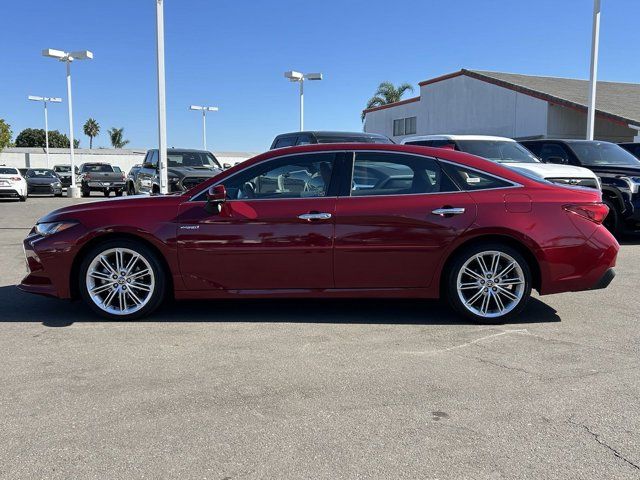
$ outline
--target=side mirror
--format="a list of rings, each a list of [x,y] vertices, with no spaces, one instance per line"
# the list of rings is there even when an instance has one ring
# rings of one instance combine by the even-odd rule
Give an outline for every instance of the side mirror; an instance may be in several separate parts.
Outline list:
[[[222,206],[226,201],[227,194],[226,189],[223,185],[216,185],[210,187],[207,193],[207,201],[205,207],[206,211],[211,214],[218,214],[222,211]]]
[[[559,164],[567,164],[568,162],[567,160],[561,157],[557,156],[551,156],[547,158],[546,163]]]
[[[224,163],[223,165],[223,169],[225,169],[225,170],[230,168],[233,166],[229,163]]]
[[[76,166],[74,169],[76,175],[79,174],[79,168]]]

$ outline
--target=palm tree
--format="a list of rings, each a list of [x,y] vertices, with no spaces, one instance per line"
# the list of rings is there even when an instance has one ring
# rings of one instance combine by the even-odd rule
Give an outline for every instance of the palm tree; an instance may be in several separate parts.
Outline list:
[[[108,130],[112,146],[115,148],[122,148],[128,144],[130,140],[124,140],[123,136],[123,132],[124,128],[117,128],[113,127],[112,129]]]
[[[390,82],[386,81],[379,84],[378,88],[373,97],[367,102],[366,109],[393,103],[400,101],[403,95],[407,91],[414,91],[413,86],[407,83],[403,83],[396,87]],[[361,117],[363,122],[365,117],[365,113],[363,112]]]
[[[90,138],[90,150],[92,147],[92,142],[93,138],[98,136],[100,131],[100,127],[96,120],[90,117],[86,122],[83,127],[84,134]]]

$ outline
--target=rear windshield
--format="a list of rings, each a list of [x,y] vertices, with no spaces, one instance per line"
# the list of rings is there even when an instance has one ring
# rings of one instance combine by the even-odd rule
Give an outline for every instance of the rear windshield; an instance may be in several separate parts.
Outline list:
[[[82,169],[83,172],[92,172],[107,173],[112,172],[114,171],[111,165],[84,165]]]
[[[0,168],[0,175],[11,175],[18,174],[18,173],[17,169],[13,168]]]
[[[516,142],[512,142],[495,140],[456,140],[461,151],[501,163],[539,163],[539,160],[530,152],[525,148]]]
[[[640,166],[640,160],[624,149],[615,144],[604,142],[567,142],[583,165],[595,166],[600,165]]]
[[[53,170],[56,172],[63,173],[68,173],[71,171],[71,167],[69,166],[54,166]]]
[[[324,136],[319,135],[316,137],[318,143],[326,144],[327,143],[366,143],[389,144],[394,143],[389,139],[384,137],[358,136]]]
[[[27,173],[27,177],[32,178],[56,178],[56,177],[55,173],[51,170],[47,170],[45,169],[41,170],[37,169],[32,169],[34,170],[28,170]]]

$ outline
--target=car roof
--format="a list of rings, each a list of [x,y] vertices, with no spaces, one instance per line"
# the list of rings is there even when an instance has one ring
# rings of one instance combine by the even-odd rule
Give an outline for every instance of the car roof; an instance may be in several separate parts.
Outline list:
[[[512,139],[507,137],[492,136],[484,135],[467,135],[445,134],[435,134],[431,135],[419,135],[407,137],[403,138],[401,142],[413,141],[436,140],[472,140],[499,141],[516,142]]]
[[[552,141],[570,143],[605,143],[617,145],[615,143],[603,140],[597,140],[575,139],[549,138],[545,139],[522,140],[522,143],[539,143],[548,141]]]
[[[303,134],[318,136],[332,136],[355,137],[384,138],[389,138],[383,135],[375,133],[362,132],[342,131],[314,131],[309,130],[305,131],[293,132],[284,133],[277,135],[276,138],[284,136],[305,135]]]
[[[176,147],[167,148],[168,153],[169,152],[178,152],[176,151],[183,152],[193,152],[212,153],[207,150],[197,149],[182,148]],[[152,151],[158,151],[158,148],[152,148],[154,149],[149,149]]]

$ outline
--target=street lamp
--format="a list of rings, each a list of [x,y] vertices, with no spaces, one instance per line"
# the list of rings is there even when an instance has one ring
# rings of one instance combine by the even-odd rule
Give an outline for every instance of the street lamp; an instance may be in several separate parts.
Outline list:
[[[160,193],[165,194],[169,193],[168,178],[166,118],[166,100],[165,77],[164,33],[164,5],[163,0],[156,0],[156,42],[157,64],[158,111],[158,139],[159,161]]]
[[[596,98],[598,59],[600,20],[600,0],[594,0],[593,20],[592,31],[592,40],[589,87],[589,98],[587,126],[586,140],[594,140],[595,120]]]
[[[77,198],[80,196],[76,183],[74,153],[73,116],[72,103],[70,65],[73,60],[89,60],[93,59],[93,53],[87,50],[68,52],[52,49],[46,49],[42,51],[42,56],[50,57],[66,63],[67,94],[68,102],[69,129],[70,151],[71,175],[71,185],[67,190],[67,196]]]
[[[55,103],[60,103],[63,99],[56,97],[45,97],[28,95],[28,100],[35,101],[39,101],[43,102],[44,106],[45,128],[45,144],[46,156],[47,168],[50,168],[49,143],[48,138],[48,123],[47,104],[48,102]]]
[[[218,107],[212,106],[205,106],[191,105],[190,110],[202,111],[203,133],[203,150],[207,150],[206,127],[206,112],[209,111],[213,112],[214,111],[219,111]]]
[[[299,82],[300,112],[300,131],[304,130],[304,89],[303,85],[305,80],[323,80],[323,73],[314,73],[304,74],[300,72],[294,71],[288,71],[284,73],[285,78],[292,82]]]

